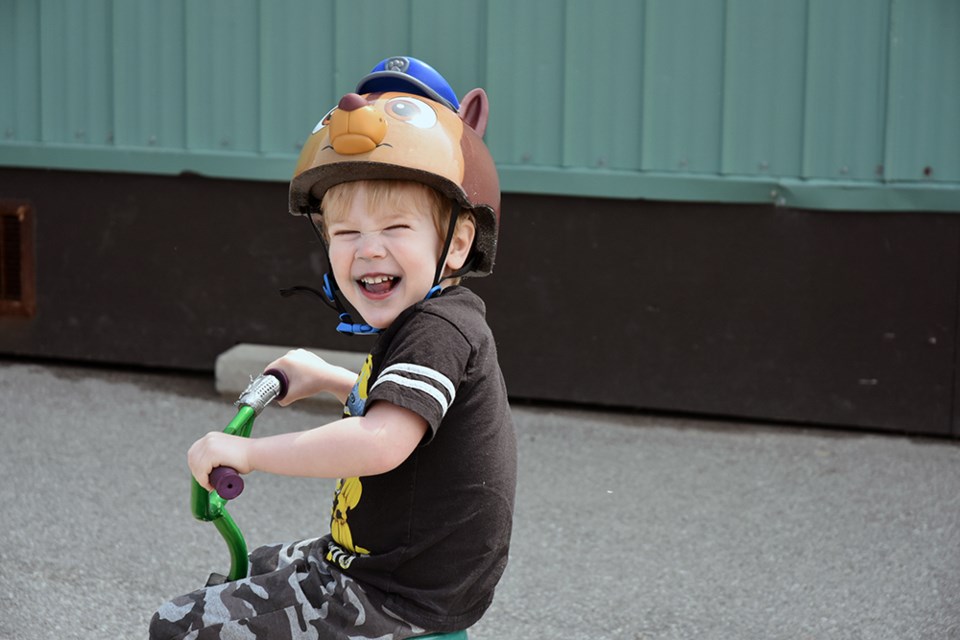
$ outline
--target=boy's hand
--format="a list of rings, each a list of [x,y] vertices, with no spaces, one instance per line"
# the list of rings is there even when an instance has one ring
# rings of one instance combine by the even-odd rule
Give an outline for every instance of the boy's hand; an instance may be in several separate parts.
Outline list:
[[[268,365],[265,370],[280,369],[288,378],[288,389],[283,399],[278,401],[279,406],[286,406],[298,400],[324,392],[331,393],[343,402],[349,394],[358,375],[341,367],[330,364],[312,352],[304,349],[297,349],[291,351]]]
[[[208,490],[214,489],[209,481],[209,475],[214,468],[221,466],[228,466],[234,468],[239,474],[246,474],[252,470],[248,458],[248,448],[251,441],[247,438],[229,435],[222,432],[210,432],[195,442],[188,451],[188,464],[194,477],[201,486]]]

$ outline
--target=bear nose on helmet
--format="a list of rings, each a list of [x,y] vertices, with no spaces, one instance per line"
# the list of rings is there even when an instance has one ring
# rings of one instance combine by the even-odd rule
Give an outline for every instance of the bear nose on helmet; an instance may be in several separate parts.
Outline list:
[[[367,106],[367,101],[357,93],[346,93],[341,99],[338,104],[339,109],[350,112],[361,108]]]
[[[381,114],[362,97],[355,93],[348,93],[341,98],[337,109],[331,114],[329,127],[331,145],[338,154],[353,155],[373,151],[385,138],[387,131],[387,124]]]

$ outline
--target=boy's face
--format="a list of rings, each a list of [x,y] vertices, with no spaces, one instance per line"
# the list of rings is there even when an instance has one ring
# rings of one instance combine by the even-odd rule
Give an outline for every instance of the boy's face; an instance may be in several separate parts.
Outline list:
[[[442,245],[431,213],[414,197],[401,197],[391,204],[386,198],[375,204],[368,199],[366,189],[359,189],[345,209],[326,221],[331,268],[342,293],[368,324],[381,329],[388,327],[404,309],[424,299],[432,286]]]

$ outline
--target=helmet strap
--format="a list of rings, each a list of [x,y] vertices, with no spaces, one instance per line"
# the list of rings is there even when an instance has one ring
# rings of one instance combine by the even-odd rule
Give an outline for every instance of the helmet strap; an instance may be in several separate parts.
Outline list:
[[[444,243],[437,266],[433,283],[434,287],[428,297],[432,297],[434,289],[439,286],[442,280],[454,276],[449,276],[446,278],[442,278],[444,268],[447,256],[456,228],[461,209],[459,203],[454,200],[452,201],[450,218]]]
[[[323,294],[321,298],[330,306],[336,310],[340,321],[336,328],[339,333],[347,335],[377,335],[381,330],[364,323],[355,323],[340,298],[340,289],[337,283],[331,267],[323,277]],[[327,264],[331,265],[328,247],[321,231],[309,213],[305,215],[320,242]]]
[[[442,277],[443,270],[448,252],[456,229],[456,224],[459,218],[461,211],[460,205],[454,200],[452,207],[449,226],[447,232],[443,250],[435,275],[434,285],[427,297],[428,299],[438,294],[441,289],[441,284],[443,281],[462,277],[469,273],[474,269],[477,258],[476,254],[471,251],[466,260],[463,266],[447,275]]]
[[[340,320],[336,331],[346,335],[376,335],[382,330],[363,323],[355,323],[340,298],[340,289],[331,268],[324,276],[322,292],[311,287],[297,286],[281,290],[281,294],[285,297],[299,293],[311,293],[316,295],[337,312]],[[424,299],[430,299],[440,294],[442,290],[441,281],[463,276],[472,269],[474,260],[471,256],[461,268],[443,278],[443,271],[448,253],[454,235],[461,210],[459,203],[452,200],[450,219],[442,251],[435,271],[434,284]],[[319,241],[328,265],[331,264],[326,239],[309,212],[304,214]]]

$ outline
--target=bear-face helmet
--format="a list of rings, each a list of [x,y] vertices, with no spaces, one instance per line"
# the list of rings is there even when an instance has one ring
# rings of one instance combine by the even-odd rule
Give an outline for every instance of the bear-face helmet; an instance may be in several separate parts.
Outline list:
[[[322,214],[320,204],[326,191],[336,184],[365,179],[390,179],[415,181],[434,188],[474,215],[477,231],[473,252],[460,276],[483,276],[492,271],[496,251],[500,210],[500,188],[495,164],[482,138],[489,116],[489,104],[483,89],[473,89],[460,102],[447,82],[432,67],[414,58],[394,57],[383,61],[358,83],[356,92],[346,94],[332,110],[317,124],[302,150],[290,184],[289,211],[296,215]]]

